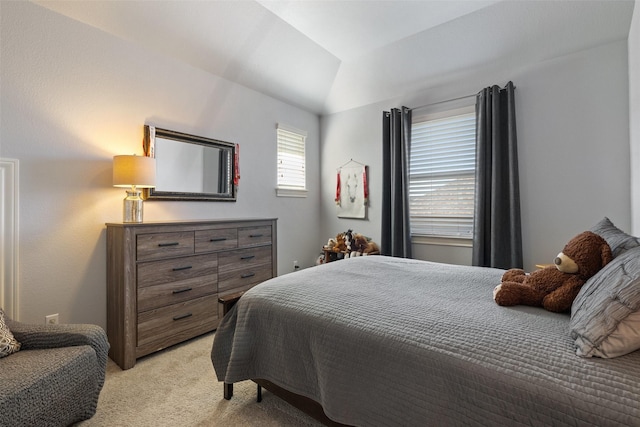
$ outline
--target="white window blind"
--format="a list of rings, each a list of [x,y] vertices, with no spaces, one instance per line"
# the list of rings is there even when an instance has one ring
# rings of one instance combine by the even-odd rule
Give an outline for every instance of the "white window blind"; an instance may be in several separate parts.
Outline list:
[[[277,128],[277,186],[279,190],[306,191],[305,144],[307,134],[303,131],[296,130],[279,124]],[[279,193],[279,195],[295,195],[293,194],[285,194]]]
[[[409,190],[411,235],[471,238],[473,233],[475,183],[475,130],[476,126],[475,107],[471,107],[427,116],[414,116],[412,125]]]

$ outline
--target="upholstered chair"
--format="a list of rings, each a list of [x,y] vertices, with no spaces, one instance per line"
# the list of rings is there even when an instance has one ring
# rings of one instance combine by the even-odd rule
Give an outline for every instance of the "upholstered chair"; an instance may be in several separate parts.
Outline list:
[[[98,326],[78,324],[34,325],[13,321],[5,316],[4,321],[5,325],[20,345],[17,351],[0,358],[0,426],[66,426],[92,417],[96,411],[99,395],[104,383],[109,345],[104,330]]]

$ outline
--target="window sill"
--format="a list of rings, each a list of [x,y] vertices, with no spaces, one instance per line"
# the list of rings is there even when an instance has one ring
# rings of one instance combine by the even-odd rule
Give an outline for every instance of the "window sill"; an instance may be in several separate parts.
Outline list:
[[[276,196],[279,197],[289,197],[306,198],[307,196],[307,192],[309,192],[305,189],[296,189],[280,188],[276,188]]]
[[[418,235],[412,235],[411,240],[412,244],[429,245],[449,246],[462,247],[466,247],[471,248],[473,245],[473,241],[471,238],[455,237],[432,236]]]

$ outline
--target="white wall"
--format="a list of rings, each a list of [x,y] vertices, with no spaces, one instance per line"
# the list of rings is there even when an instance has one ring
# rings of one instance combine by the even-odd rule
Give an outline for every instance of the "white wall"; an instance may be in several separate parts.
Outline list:
[[[631,189],[632,211],[632,230],[634,235],[640,235],[640,2],[637,0],[635,2],[628,42],[629,71],[630,113],[630,131],[631,153]]]
[[[630,230],[629,110],[627,48],[626,41],[619,41],[558,58],[528,65],[506,59],[497,64],[444,76],[423,93],[406,95],[393,100],[323,117],[321,123],[322,202],[323,234],[329,236],[349,228],[369,234],[376,239],[380,238],[381,169],[381,116],[383,110],[402,105],[416,107],[476,93],[484,87],[494,84],[504,85],[511,79],[516,85],[516,104],[525,268],[531,271],[536,263],[549,262],[572,236],[588,228],[605,215],[623,229]],[[338,219],[332,204],[336,167],[350,158],[370,165],[370,192],[371,208],[368,222]],[[471,261],[470,248],[435,247],[417,247],[413,246],[415,254],[424,259],[462,263]]]
[[[18,158],[20,162],[20,320],[42,323],[46,314],[60,313],[60,322],[87,322],[106,326],[106,253],[105,222],[121,222],[124,190],[111,187],[112,155],[142,153],[143,124],[147,124],[241,144],[241,178],[237,202],[146,202],[145,221],[159,220],[278,217],[278,267],[280,275],[293,270],[293,260],[298,260],[302,266],[312,265],[318,253],[317,245],[300,243],[322,241],[315,226],[319,221],[319,165],[314,161],[319,155],[319,120],[317,116],[150,51],[28,2],[2,2],[0,84],[2,93],[0,119],[0,157]],[[309,198],[284,199],[275,197],[276,125],[278,121],[308,131],[307,152],[310,159],[307,166]]]

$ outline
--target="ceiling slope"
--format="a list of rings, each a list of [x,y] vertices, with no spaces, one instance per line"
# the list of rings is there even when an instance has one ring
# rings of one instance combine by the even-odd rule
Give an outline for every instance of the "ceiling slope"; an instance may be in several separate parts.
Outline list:
[[[42,6],[111,34],[315,113],[328,114],[424,90],[455,70],[484,66],[491,61],[507,61],[521,65],[558,56],[627,37],[634,4],[633,0],[580,0],[523,1],[517,0],[435,1],[317,0],[297,1],[284,0],[188,1],[97,1],[35,1]]]

